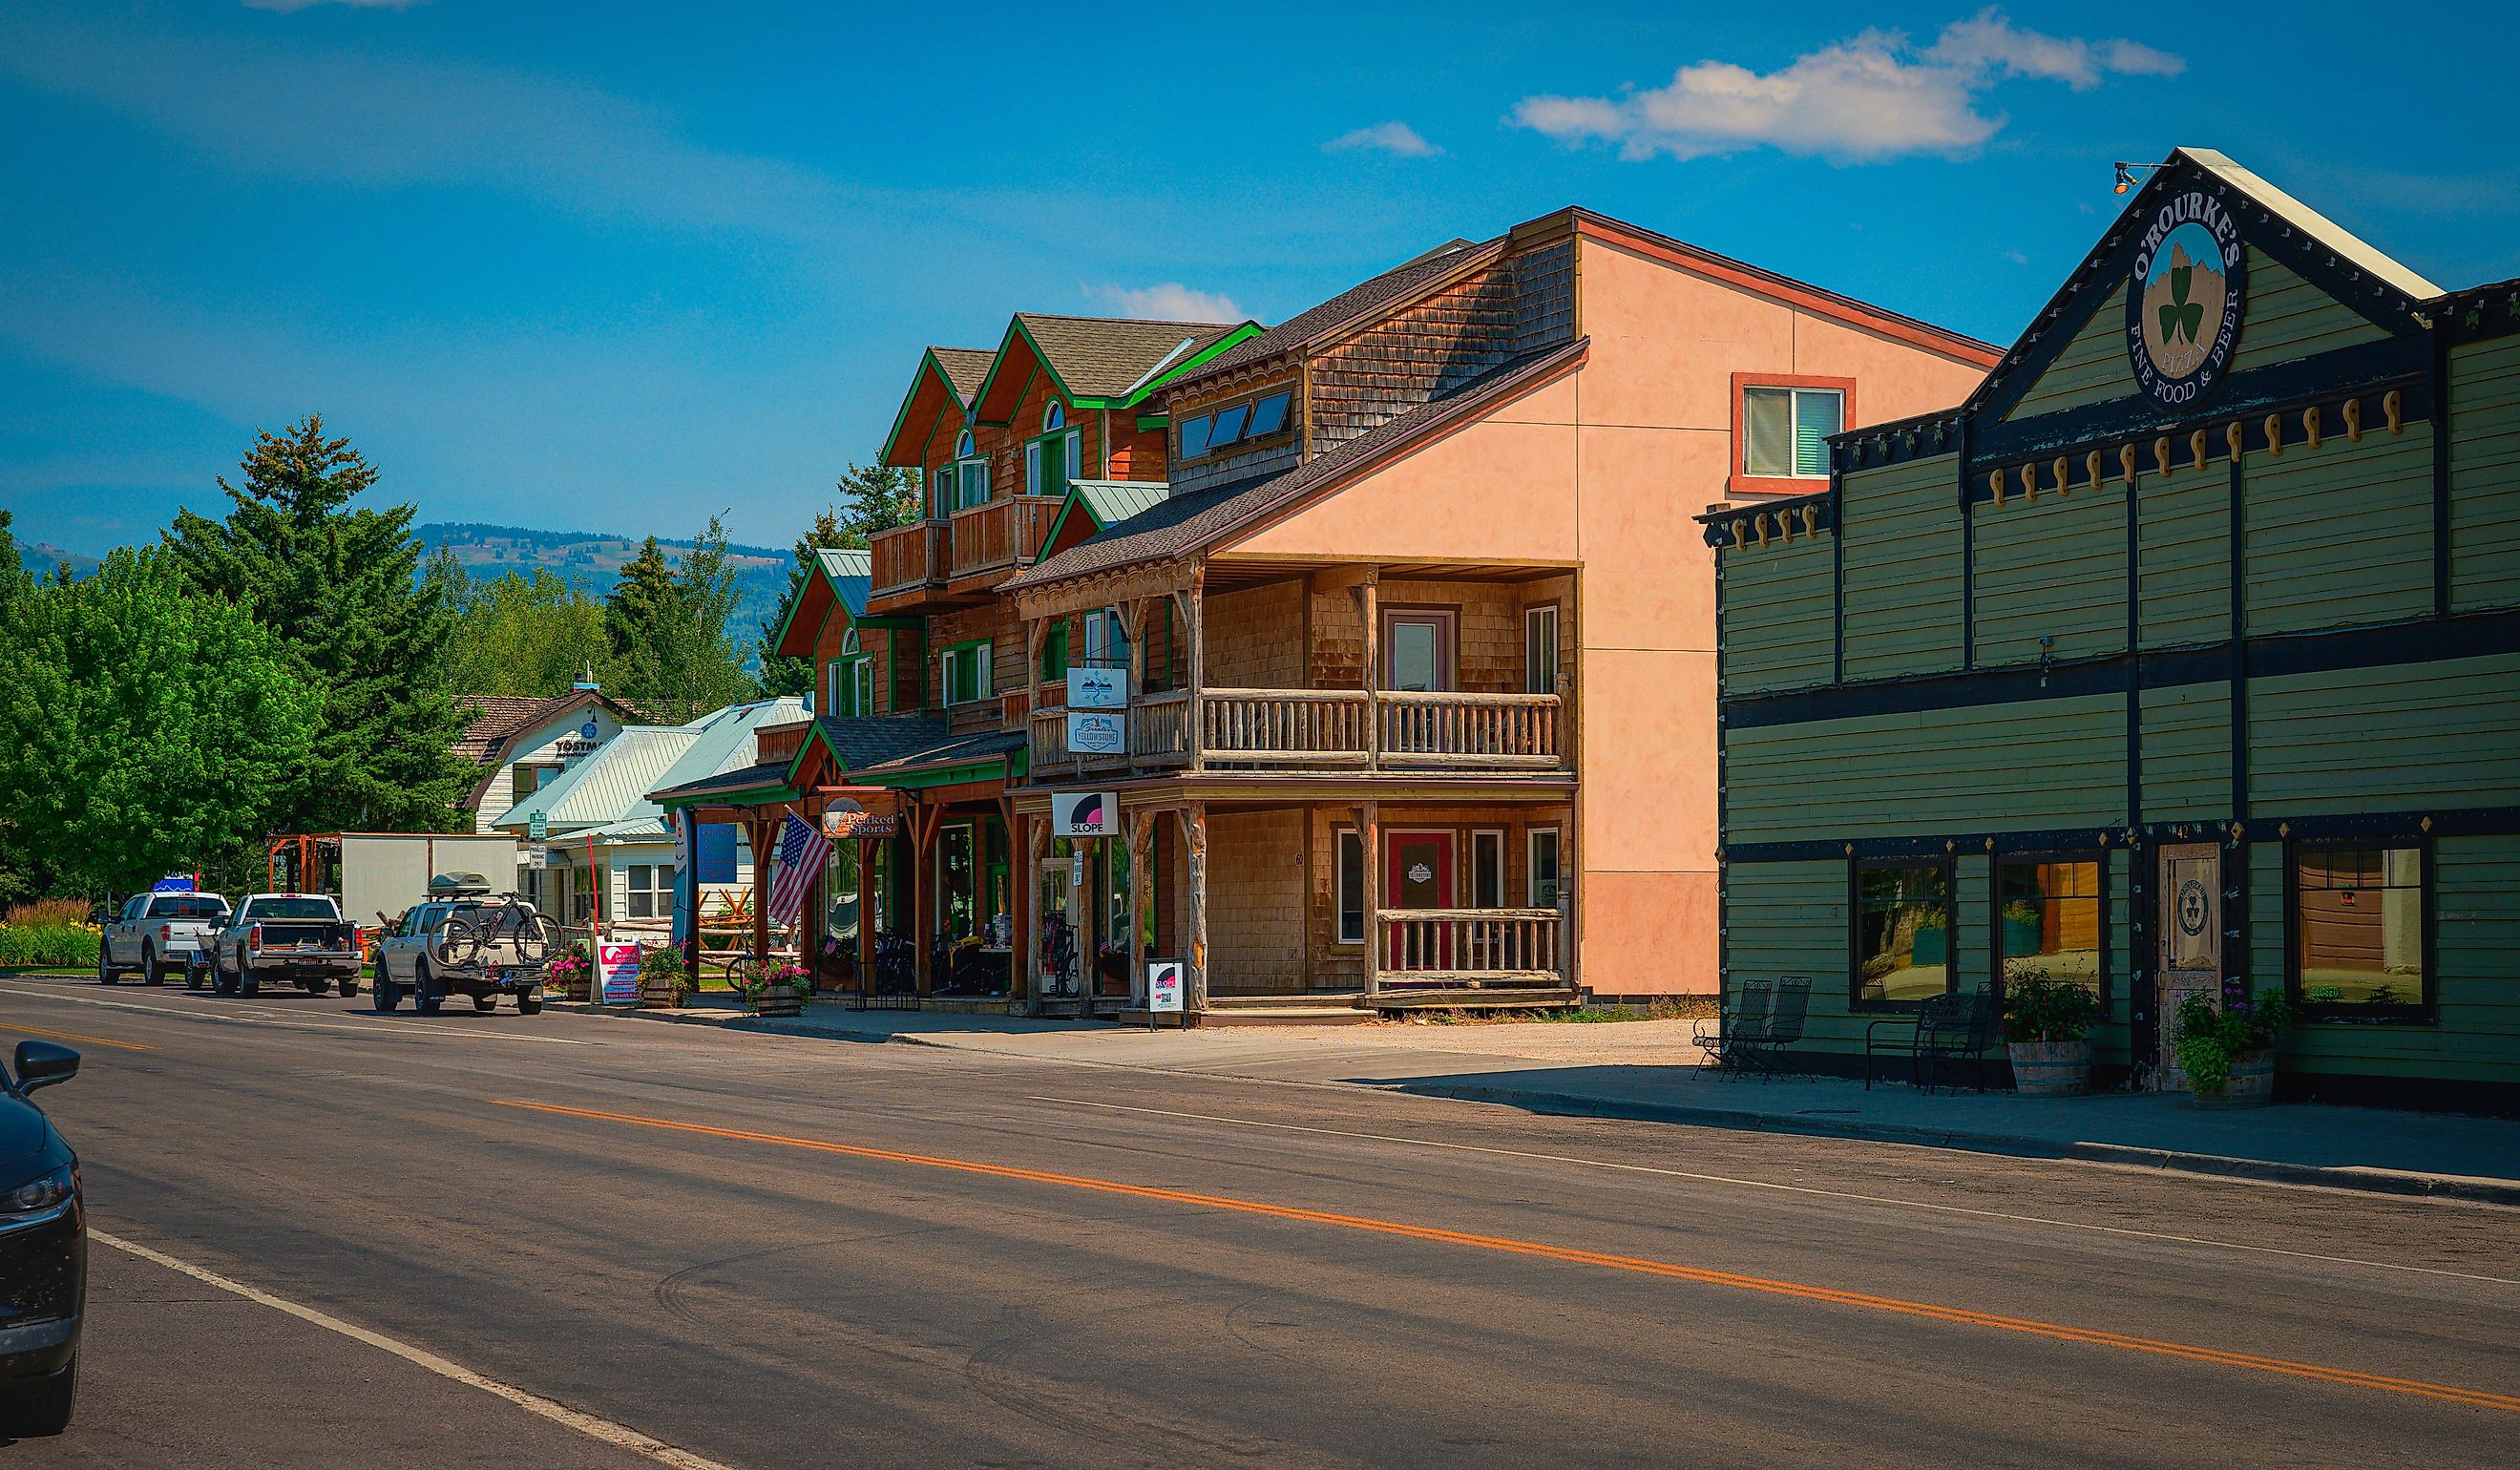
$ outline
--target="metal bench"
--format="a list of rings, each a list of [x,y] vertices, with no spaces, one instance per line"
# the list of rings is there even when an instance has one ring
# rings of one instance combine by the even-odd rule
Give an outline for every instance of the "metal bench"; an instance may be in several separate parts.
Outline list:
[[[1965,993],[1949,993],[1924,999],[1912,1014],[1878,1019],[1866,1028],[1865,1086],[1870,1089],[1875,1055],[1905,1055],[1909,1060],[1912,1084],[1927,1093],[1934,1091],[1938,1065],[1945,1060],[1969,1059],[1976,1062],[1976,1091],[1986,1091],[1984,1056],[2000,1040],[2002,1012],[2001,992],[1982,990]]]
[[[1698,1036],[1697,1042],[1715,1067],[1729,1077],[1757,1075],[1767,1079],[1794,1072],[1787,1049],[1804,1037],[1812,980],[1807,976],[1785,976],[1775,982],[1745,981],[1741,1005],[1733,1016],[1722,1018],[1716,1037]]]

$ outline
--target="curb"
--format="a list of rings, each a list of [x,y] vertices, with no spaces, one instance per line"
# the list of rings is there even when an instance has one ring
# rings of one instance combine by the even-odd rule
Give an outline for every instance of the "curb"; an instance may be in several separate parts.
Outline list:
[[[1712,1107],[1476,1085],[1423,1085],[1407,1083],[1328,1083],[1413,1095],[1513,1106],[1540,1113],[1905,1144],[2013,1157],[2103,1163],[2223,1178],[2520,1207],[2520,1182],[2347,1166],[2307,1165],[2086,1140],[2063,1141],[2020,1136],[1883,1123],[1847,1122]],[[798,1030],[759,1018],[738,1015],[719,1020],[702,1013],[666,1010],[629,1010],[572,1002],[555,1003],[555,1008],[754,1033],[864,1044],[890,1044],[1003,1055],[998,1049],[923,1035],[866,1036],[840,1032]],[[1243,1081],[1233,1073],[1195,1073]]]
[[[2092,1141],[2064,1141],[2017,1136],[1881,1123],[1842,1122],[1680,1104],[1636,1101],[1484,1086],[1418,1086],[1405,1083],[1381,1084],[1381,1091],[1516,1106],[1543,1113],[1908,1144],[2027,1158],[2059,1159],[2145,1167],[2218,1177],[2520,1207],[2520,1182],[2351,1167],[2307,1165]]]

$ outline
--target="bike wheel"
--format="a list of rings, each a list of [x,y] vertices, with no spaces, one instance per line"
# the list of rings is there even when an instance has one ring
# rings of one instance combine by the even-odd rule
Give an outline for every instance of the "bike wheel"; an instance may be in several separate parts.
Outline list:
[[[428,956],[435,963],[446,968],[459,968],[469,963],[481,948],[482,936],[474,925],[461,918],[450,916],[441,920],[428,937]]]

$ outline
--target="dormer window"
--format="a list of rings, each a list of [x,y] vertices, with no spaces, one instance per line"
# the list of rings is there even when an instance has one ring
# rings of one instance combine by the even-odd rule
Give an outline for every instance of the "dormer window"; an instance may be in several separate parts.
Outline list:
[[[1064,427],[1066,423],[1063,405],[1054,398],[1046,407],[1043,415],[1042,427],[1045,432],[1054,431]]]
[[[1228,405],[1183,421],[1180,425],[1177,458],[1185,462],[1280,435],[1289,428],[1290,390],[1279,390],[1253,399]]]
[[[956,444],[956,456],[958,460],[971,458],[974,453],[975,444],[974,437],[970,430],[967,429],[959,434]]]
[[[1062,402],[1053,397],[1042,413],[1043,435],[1026,443],[1025,494],[1036,496],[1057,497],[1065,495],[1067,486],[1082,477],[1082,429],[1069,427]]]

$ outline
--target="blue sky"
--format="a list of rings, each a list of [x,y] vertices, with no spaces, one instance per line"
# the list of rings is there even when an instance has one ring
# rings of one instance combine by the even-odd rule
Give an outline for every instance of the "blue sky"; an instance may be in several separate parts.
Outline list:
[[[1571,201],[1991,339],[2009,340],[2115,210],[2108,162],[2219,146],[2448,288],[2520,274],[2520,173],[2508,66],[2520,23],[2497,9],[2433,7],[2411,42],[2363,6],[2171,6],[1606,7],[1579,3],[1102,8],[529,3],[525,0],[202,0],[78,6],[16,0],[0,16],[0,496],[24,537],[90,553],[151,534],[180,503],[207,509],[251,432],[320,410],[428,517],[682,535],[723,508],[739,540],[785,544],[850,461],[872,458],[923,342],[992,345],[1009,312],[1234,311],[1273,321],[1452,235],[1478,237]]]

